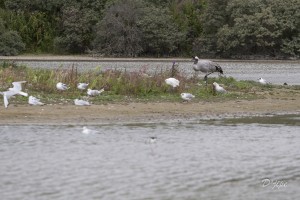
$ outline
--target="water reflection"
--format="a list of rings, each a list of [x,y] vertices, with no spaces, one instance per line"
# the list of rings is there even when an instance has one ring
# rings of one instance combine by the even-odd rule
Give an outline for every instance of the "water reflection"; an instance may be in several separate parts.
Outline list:
[[[216,123],[192,123],[188,122],[152,124],[110,124],[98,126],[87,126],[96,132],[89,134],[82,133],[82,127],[76,126],[0,126],[0,190],[2,199],[299,199],[300,173],[299,136],[299,115],[290,116],[276,116],[266,119],[261,117],[255,118],[232,119],[220,120]],[[276,188],[262,185],[266,179],[286,182],[286,187]],[[150,137],[156,137],[156,143],[148,142]]]

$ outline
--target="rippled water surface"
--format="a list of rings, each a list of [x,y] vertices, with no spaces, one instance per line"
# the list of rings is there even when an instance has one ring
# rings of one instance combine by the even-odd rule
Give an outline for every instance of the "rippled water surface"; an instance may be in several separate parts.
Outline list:
[[[266,62],[262,61],[221,61],[218,63],[222,66],[225,76],[231,76],[239,80],[252,80],[257,81],[258,78],[262,77],[271,83],[276,84],[281,84],[286,83],[290,85],[300,85],[300,61],[270,61]],[[96,68],[101,70],[112,69],[118,69],[125,70],[137,71],[142,69],[149,73],[158,72],[162,69],[168,69],[172,67],[172,62],[156,62],[138,61],[116,62],[111,61],[109,62],[64,62],[46,61],[48,62],[37,61],[33,62],[26,61],[22,62],[17,62],[31,67],[48,68],[55,68],[62,67],[69,68],[72,66],[78,67],[77,68],[82,71]],[[184,61],[185,62],[178,62],[180,70],[187,74],[191,74],[194,73],[192,67],[193,63],[192,61],[188,62]],[[204,77],[204,74],[199,75]],[[217,76],[214,74],[210,76]]]
[[[131,199],[235,199],[300,199],[300,115],[275,117],[216,120],[202,120],[190,122],[177,122],[153,124],[110,124],[87,127],[92,131],[84,134],[81,126],[59,126],[37,125],[19,126],[0,126],[0,192],[2,200],[31,199]],[[157,137],[155,142],[150,141],[150,137]]]

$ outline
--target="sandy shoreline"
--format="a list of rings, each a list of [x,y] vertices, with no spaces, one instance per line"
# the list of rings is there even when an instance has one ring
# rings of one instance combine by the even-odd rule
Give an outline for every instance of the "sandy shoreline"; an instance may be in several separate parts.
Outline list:
[[[283,114],[287,113],[300,114],[300,98],[286,99],[270,99],[244,100],[232,100],[224,102],[174,103],[169,102],[153,103],[126,103],[95,105],[84,107],[69,104],[59,105],[32,106],[28,105],[12,105],[7,109],[1,108],[0,113],[0,124],[4,125],[11,124],[50,124],[73,125],[96,124],[119,123],[138,123],[159,122],[182,121],[190,120],[194,119],[198,120],[210,118],[237,117],[245,116],[277,114]]]

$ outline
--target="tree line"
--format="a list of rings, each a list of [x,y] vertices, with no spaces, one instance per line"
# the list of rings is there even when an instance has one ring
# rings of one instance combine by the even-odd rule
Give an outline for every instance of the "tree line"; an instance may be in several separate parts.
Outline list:
[[[300,0],[254,0],[250,1],[246,0],[46,0],[0,0],[0,55],[16,55],[22,53],[40,53],[75,54],[94,53],[105,56],[117,56],[128,57],[147,56],[156,57],[201,55],[201,57],[248,58],[252,56],[257,56],[277,58],[286,58],[290,57],[299,58],[300,52]]]

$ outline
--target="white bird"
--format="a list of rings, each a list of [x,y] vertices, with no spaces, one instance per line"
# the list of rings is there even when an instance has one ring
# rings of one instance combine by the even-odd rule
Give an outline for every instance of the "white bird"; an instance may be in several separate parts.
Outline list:
[[[88,86],[90,84],[86,83],[78,83],[77,88],[80,90],[85,90]]]
[[[3,95],[4,104],[5,108],[7,108],[9,104],[9,101],[8,101],[10,98],[11,97],[18,94],[24,96],[28,96],[28,94],[24,92],[20,91],[22,90],[22,85],[20,84],[27,82],[25,81],[20,81],[18,82],[13,82],[12,85],[13,83],[13,88],[9,88],[8,91],[0,92],[1,95]]]
[[[16,94],[21,94],[19,95],[26,96],[27,98],[28,94],[24,92],[22,92],[22,85],[20,84],[25,83],[27,82],[25,81],[21,81],[17,82],[13,82],[13,84],[12,82],[13,88],[10,88],[7,90],[16,92]]]
[[[167,84],[173,87],[174,88],[179,86],[180,81],[174,78],[167,78],[169,79],[165,79],[166,84]]]
[[[0,92],[1,95],[3,95],[4,104],[5,108],[7,108],[9,104],[9,102],[8,101],[10,97],[15,95],[18,94],[14,91],[3,91],[5,92]]]
[[[90,103],[88,101],[76,99],[75,98],[74,103],[75,105],[82,106],[90,106]]]
[[[193,99],[191,98],[195,98],[195,96],[189,93],[181,93],[181,98],[186,101],[189,101]]]
[[[258,79],[259,83],[264,85],[267,84],[266,80],[262,78],[260,78]]]
[[[227,93],[227,91],[217,83],[215,82],[214,81],[213,86],[214,91],[218,92],[219,93]]]
[[[156,143],[157,141],[157,137],[155,137],[153,136],[149,138],[149,143]]]
[[[91,96],[95,96],[101,94],[104,90],[105,89],[97,90],[88,89],[87,92],[88,95]]]
[[[82,129],[82,133],[84,134],[88,134],[92,133],[92,130],[87,128],[85,125]]]
[[[196,56],[194,57],[193,58],[194,62],[193,64],[193,68],[195,72],[201,71],[202,72],[206,74],[204,78],[204,80],[206,83],[207,85],[207,76],[215,72],[219,72],[219,73],[223,74],[223,71],[219,64],[209,60],[200,59]]]
[[[28,103],[31,105],[43,105],[45,104],[39,101],[41,100],[33,96],[29,96]]]
[[[69,89],[69,87],[65,84],[61,82],[60,82],[56,84],[56,88],[59,90],[63,91]]]

